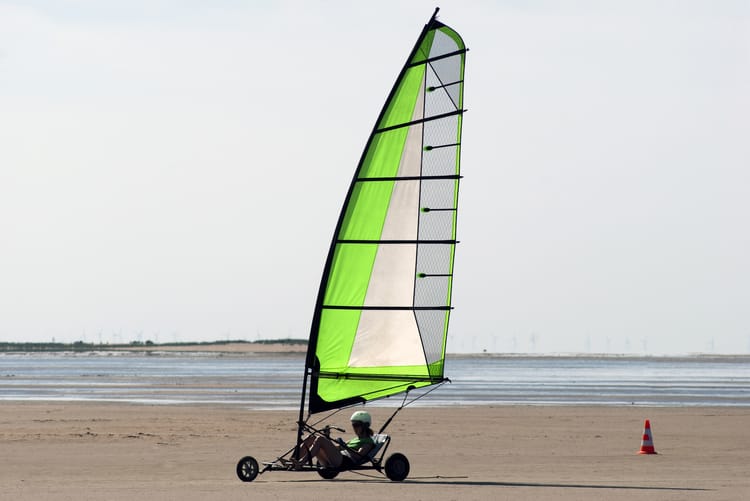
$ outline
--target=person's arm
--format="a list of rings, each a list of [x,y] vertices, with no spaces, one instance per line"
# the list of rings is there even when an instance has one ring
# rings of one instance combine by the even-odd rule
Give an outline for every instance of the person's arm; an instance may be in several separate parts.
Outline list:
[[[361,457],[366,457],[369,452],[371,451],[374,446],[374,444],[364,444],[363,446],[358,449],[353,452],[355,452]]]

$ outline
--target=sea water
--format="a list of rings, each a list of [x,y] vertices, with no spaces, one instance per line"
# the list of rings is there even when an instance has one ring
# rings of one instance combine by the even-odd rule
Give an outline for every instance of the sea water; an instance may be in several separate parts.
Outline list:
[[[83,353],[0,353],[0,400],[66,402],[79,401],[151,404],[194,404],[239,406],[250,409],[293,409],[299,406],[304,363],[304,354],[148,353],[102,351]],[[502,405],[625,405],[648,406],[750,406],[750,356],[640,357],[608,356],[513,356],[487,355],[462,356],[448,356],[445,373],[452,381],[415,402],[421,406]],[[401,404],[401,397],[392,397],[376,404],[392,406]],[[415,391],[410,396],[422,395]]]

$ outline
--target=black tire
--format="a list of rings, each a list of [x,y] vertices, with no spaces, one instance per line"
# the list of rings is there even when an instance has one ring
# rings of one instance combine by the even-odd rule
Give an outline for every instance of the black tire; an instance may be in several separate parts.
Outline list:
[[[329,480],[334,479],[338,474],[339,472],[340,471],[334,468],[318,468],[317,473],[323,478]]]
[[[239,479],[244,482],[250,482],[254,480],[257,476],[259,472],[259,468],[258,463],[254,457],[250,456],[246,456],[241,459],[237,464],[236,468],[236,472]]]
[[[410,469],[409,461],[402,453],[394,453],[389,456],[385,462],[385,473],[388,478],[393,481],[403,481],[408,476]]]

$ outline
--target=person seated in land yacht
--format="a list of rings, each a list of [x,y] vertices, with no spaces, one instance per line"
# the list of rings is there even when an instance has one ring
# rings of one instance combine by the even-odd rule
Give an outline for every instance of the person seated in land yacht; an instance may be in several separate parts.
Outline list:
[[[338,468],[345,469],[363,462],[369,453],[374,448],[375,443],[372,437],[374,433],[371,427],[371,417],[369,413],[364,411],[355,411],[350,418],[356,437],[346,442],[341,439],[336,441],[321,435],[311,435],[300,445],[300,457],[294,461],[295,468],[301,469],[304,464],[311,462],[313,457],[317,459],[321,465],[331,468]]]

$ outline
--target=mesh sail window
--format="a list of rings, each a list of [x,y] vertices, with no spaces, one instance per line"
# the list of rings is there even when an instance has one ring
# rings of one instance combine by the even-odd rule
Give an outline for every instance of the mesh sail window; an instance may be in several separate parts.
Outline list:
[[[312,326],[305,373],[310,376],[309,412],[314,413],[375,399],[442,382],[450,310],[455,247],[463,101],[465,46],[459,35],[433,17],[422,32],[385,103],[363,153],[348,192],[332,242],[322,280]]]

